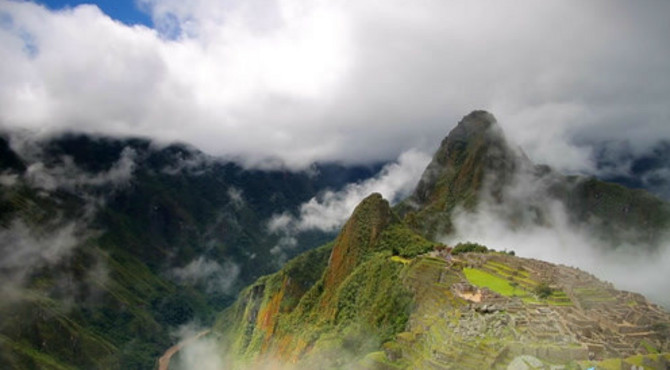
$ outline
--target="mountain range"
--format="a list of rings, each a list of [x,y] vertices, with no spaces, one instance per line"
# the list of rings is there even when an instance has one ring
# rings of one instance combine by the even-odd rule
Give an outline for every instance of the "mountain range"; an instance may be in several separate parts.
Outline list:
[[[204,327],[213,325],[212,332],[198,340],[209,342],[214,362],[240,368],[278,367],[317,368],[507,368],[511,366],[562,366],[570,368],[638,365],[662,368],[668,364],[670,315],[639,294],[621,291],[580,269],[514,256],[513,250],[494,251],[473,241],[454,242],[476,215],[485,215],[513,231],[528,228],[565,228],[590,236],[604,253],[623,251],[653,255],[664,248],[670,219],[669,203],[645,191],[587,177],[561,174],[544,165],[537,165],[507,139],[492,114],[477,110],[464,117],[440,145],[410,196],[393,206],[378,193],[364,198],[338,233],[316,230],[300,231],[289,238],[267,226],[276,214],[297,215],[302,205],[327,190],[337,190],[374,176],[384,165],[362,166],[318,165],[305,172],[252,170],[212,158],[184,145],[161,146],[142,139],[114,139],[75,135],[35,141],[15,134],[0,138],[0,222],[2,294],[7,298],[0,305],[0,368],[151,368],[171,342],[170,331],[194,320]],[[189,362],[188,346],[174,358],[171,367],[193,368],[204,366],[206,356],[195,356],[200,365]]]
[[[233,163],[212,158],[184,145],[159,146],[142,139],[116,139],[70,134],[36,141],[15,133],[0,138],[0,251],[0,286],[4,299],[0,306],[0,368],[100,368],[145,369],[153,367],[156,359],[172,340],[170,332],[180,325],[195,320],[205,324],[213,321],[215,313],[229,305],[241,288],[263,275],[277,270],[286,259],[329,240],[334,236],[330,231],[309,230],[292,235],[293,240],[283,241],[284,235],[270,230],[267,223],[275,214],[299,212],[299,206],[325,190],[338,190],[350,183],[366,179],[378,172],[383,164],[368,166],[316,165],[304,172],[247,170]]]

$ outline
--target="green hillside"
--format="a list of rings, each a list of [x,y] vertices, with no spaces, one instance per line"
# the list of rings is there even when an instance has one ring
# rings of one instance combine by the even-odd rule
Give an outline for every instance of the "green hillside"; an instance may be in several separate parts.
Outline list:
[[[296,234],[295,247],[283,249],[284,257],[270,253],[282,236],[268,232],[267,222],[275,214],[296,212],[299,206],[324,189],[338,189],[350,182],[370,176],[380,167],[345,167],[337,165],[319,165],[310,173],[246,170],[235,164],[209,158],[193,149],[176,145],[160,148],[147,141],[135,139],[123,140],[67,135],[35,143],[35,147],[20,153],[13,151],[8,138],[0,137],[0,174],[14,180],[0,185],[0,250],[3,254],[0,264],[1,291],[6,298],[0,305],[0,368],[78,368],[153,369],[157,357],[176,340],[170,335],[178,326],[195,320],[205,325],[212,323],[216,313],[232,303],[240,289],[263,275],[278,270],[284,259],[332,239],[333,235],[315,231]]]
[[[643,361],[652,368],[663,368],[670,357],[670,315],[638,294],[618,291],[581,270],[484,250],[451,255],[442,248],[420,237],[398,220],[384,200],[374,193],[360,204],[334,243],[298,257],[278,273],[264,277],[243,291],[237,302],[220,316],[214,330],[221,339],[221,352],[235,358],[234,368],[256,368],[269,360],[275,366],[289,365],[295,368],[375,368],[504,369],[514,362],[533,361],[540,365],[577,369],[597,364],[634,364]],[[399,256],[398,246],[409,252]],[[346,266],[338,262],[347,259]]]

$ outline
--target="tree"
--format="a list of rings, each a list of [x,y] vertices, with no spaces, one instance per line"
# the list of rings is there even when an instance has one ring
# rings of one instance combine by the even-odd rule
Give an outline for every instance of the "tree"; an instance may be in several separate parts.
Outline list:
[[[536,286],[534,290],[535,295],[542,299],[546,299],[547,298],[551,295],[553,291],[552,289],[547,282],[542,282]]]

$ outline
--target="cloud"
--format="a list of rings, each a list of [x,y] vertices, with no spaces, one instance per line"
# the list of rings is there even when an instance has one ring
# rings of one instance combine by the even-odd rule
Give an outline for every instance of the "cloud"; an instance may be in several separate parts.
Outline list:
[[[211,154],[229,156],[251,166],[273,166],[279,163],[303,168],[315,161],[367,162],[392,159],[410,148],[434,148],[461,116],[478,107],[493,111],[510,136],[515,137],[531,157],[564,170],[587,172],[593,170],[592,145],[603,140],[626,140],[639,151],[670,135],[670,49],[667,45],[669,2],[653,1],[633,4],[625,1],[525,0],[512,5],[482,1],[353,1],[347,2],[286,0],[212,1],[141,0],[142,6],[150,12],[157,29],[116,23],[91,4],[53,12],[28,1],[0,1],[0,124],[9,129],[24,128],[47,134],[64,130],[150,137],[162,141],[185,141]]]
[[[32,229],[22,221],[15,221],[6,228],[0,228],[0,291],[7,300],[13,301],[20,298],[20,290],[25,288],[31,274],[42,268],[56,265],[71,255],[75,247],[81,240],[81,232],[75,223],[66,224],[49,231],[38,231]]]
[[[0,173],[0,185],[7,187],[9,187],[13,186],[17,183],[18,179],[18,175],[16,174],[7,173],[3,172],[4,173]]]
[[[613,246],[611,241],[605,241],[594,232],[595,224],[584,223],[578,224],[571,222],[564,204],[553,199],[547,191],[553,179],[537,179],[525,172],[518,172],[515,183],[504,190],[504,203],[494,202],[485,191],[475,211],[456,210],[452,215],[455,234],[441,238],[445,243],[452,244],[467,241],[480,243],[496,250],[515,251],[517,256],[536,259],[578,267],[614,284],[617,288],[641,293],[658,303],[670,308],[670,288],[666,285],[670,278],[670,272],[666,267],[670,260],[670,233],[658,248],[653,249],[646,245],[635,245],[619,237],[620,244]],[[539,209],[542,215],[540,220],[531,209]]]
[[[236,264],[230,261],[226,261],[222,264],[216,261],[201,256],[189,262],[186,266],[171,270],[170,275],[178,282],[182,284],[197,285],[202,285],[207,293],[230,293],[240,273],[240,267]]]
[[[268,231],[276,233],[282,231],[292,233],[310,230],[318,230],[330,232],[335,231],[344,224],[358,204],[366,197],[375,192],[380,193],[386,199],[393,203],[398,201],[407,196],[415,187],[421,174],[430,160],[429,156],[422,152],[411,150],[400,155],[397,161],[387,165],[374,177],[359,183],[350,184],[339,191],[326,191],[302,204],[297,217],[286,213],[274,215],[268,222]]]
[[[34,187],[50,191],[58,189],[74,190],[83,186],[101,186],[105,185],[120,186],[127,184],[131,178],[135,167],[135,160],[136,152],[130,148],[125,148],[122,152],[119,159],[109,170],[95,174],[90,174],[77,167],[72,158],[68,156],[62,156],[62,164],[54,166],[48,166],[41,162],[32,163],[28,167],[24,176],[27,182]]]
[[[335,232],[345,223],[359,203],[370,194],[377,192],[392,203],[402,200],[414,189],[422,172],[431,158],[427,154],[415,150],[411,150],[401,154],[397,161],[386,165],[377,175],[362,182],[349,184],[339,191],[326,190],[301,205],[297,215],[286,212],[274,215],[269,219],[267,224],[268,232],[279,236],[277,244],[270,249],[270,253],[275,256],[281,265],[288,259],[287,251],[294,248],[298,245],[298,237],[300,233],[316,230],[327,232]]]
[[[241,209],[245,205],[245,201],[243,195],[243,190],[232,186],[228,188],[227,192],[228,198],[229,196],[230,201],[237,210]]]

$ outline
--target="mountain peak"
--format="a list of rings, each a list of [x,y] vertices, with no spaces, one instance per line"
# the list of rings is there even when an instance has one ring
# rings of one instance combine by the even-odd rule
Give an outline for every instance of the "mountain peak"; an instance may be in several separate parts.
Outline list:
[[[510,179],[516,169],[524,163],[531,163],[520,150],[513,149],[508,143],[502,130],[491,113],[481,110],[476,110],[465,116],[442,142],[422,176],[414,192],[405,205],[400,207],[399,212],[404,215],[411,210],[428,210],[425,214],[449,213],[456,204],[461,204],[467,208],[472,208],[476,203],[479,190],[483,187],[485,181],[490,181],[501,186]],[[438,225],[429,220],[422,220],[424,224],[428,224],[430,229],[450,230],[451,225]],[[424,235],[431,237],[433,232],[424,229]],[[493,186],[492,192],[496,192],[497,186]]]
[[[388,202],[378,193],[373,193],[367,197],[357,206],[349,220],[342,229],[335,242],[330,258],[325,281],[326,287],[333,287],[339,285],[358,264],[361,258],[373,248],[379,238],[381,232],[394,222],[399,222],[398,218],[394,215]]]
[[[448,137],[452,137],[454,139],[468,139],[481,134],[488,132],[491,128],[495,128],[499,131],[496,118],[489,112],[482,110],[476,110],[463,117],[461,121],[458,123],[457,127],[450,132]]]

